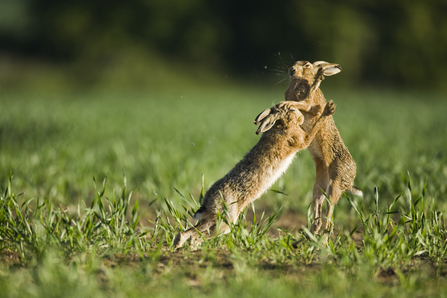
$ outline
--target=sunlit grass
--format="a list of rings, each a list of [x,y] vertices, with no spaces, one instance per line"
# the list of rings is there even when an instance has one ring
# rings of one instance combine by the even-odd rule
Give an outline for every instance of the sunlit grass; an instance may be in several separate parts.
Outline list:
[[[42,97],[16,93],[1,96],[0,135],[0,291],[10,297],[87,296],[134,296],[151,293],[151,297],[164,296],[251,296],[258,295],[339,297],[345,295],[369,297],[385,296],[396,297],[435,296],[445,291],[446,253],[447,249],[444,218],[446,207],[447,164],[446,143],[447,127],[446,108],[441,96],[366,90],[347,93],[324,89],[327,99],[333,99],[338,106],[334,117],[343,139],[357,163],[358,172],[355,183],[365,192],[364,198],[343,197],[335,208],[334,231],[326,246],[321,239],[310,237],[300,224],[281,226],[281,215],[290,211],[302,222],[306,222],[314,178],[314,166],[308,151],[300,152],[287,172],[273,187],[277,192],[269,191],[241,216],[228,235],[206,238],[200,247],[186,246],[175,252],[170,246],[176,234],[190,226],[202,192],[229,171],[258,140],[252,120],[261,111],[282,99],[280,87],[269,89],[245,89],[229,86],[218,88],[177,89],[161,93],[118,94],[96,93]],[[291,244],[298,239],[306,239],[295,249]],[[224,212],[219,219],[224,223],[227,217]]]

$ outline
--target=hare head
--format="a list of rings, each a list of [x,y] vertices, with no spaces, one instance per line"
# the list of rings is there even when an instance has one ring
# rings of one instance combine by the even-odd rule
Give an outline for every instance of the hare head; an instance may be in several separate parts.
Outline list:
[[[256,125],[261,124],[255,134],[263,133],[271,129],[275,124],[275,123],[279,123],[280,129],[286,129],[286,127],[297,126],[304,124],[304,117],[302,113],[297,108],[288,106],[287,102],[283,102],[273,107],[268,109],[267,109],[257,116],[254,122]]]
[[[297,61],[293,66],[289,68],[288,72],[291,79],[306,79],[311,85],[317,75],[330,76],[334,75],[340,72],[342,68],[338,64],[330,63],[323,61],[317,61],[313,63],[313,64],[307,61]]]
[[[336,74],[340,72],[341,68],[338,64],[330,63],[322,61],[317,61],[313,63],[313,64],[307,61],[297,61],[293,66],[288,69],[288,73],[290,78],[290,82],[289,87],[286,92],[286,100],[303,100],[308,97],[311,90],[316,90],[325,76],[331,76]]]

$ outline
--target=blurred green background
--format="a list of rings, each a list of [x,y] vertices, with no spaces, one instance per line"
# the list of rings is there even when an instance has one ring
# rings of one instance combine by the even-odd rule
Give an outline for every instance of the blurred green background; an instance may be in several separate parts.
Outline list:
[[[0,83],[3,88],[11,88],[26,81],[29,86],[34,85],[40,88],[56,88],[101,86],[155,88],[173,78],[169,76],[187,71],[199,80],[208,77],[242,79],[255,78],[272,70],[283,70],[295,60],[323,60],[339,63],[345,71],[336,83],[344,86],[363,85],[421,88],[445,88],[447,61],[447,2],[443,0],[410,1],[404,0],[383,1],[369,0],[362,1],[348,0],[330,1],[320,0],[246,1],[168,0],[100,0],[96,1],[76,0],[55,1],[43,0],[1,0],[0,5]]]
[[[323,60],[339,63],[343,69],[341,73],[324,81],[322,87],[327,99],[337,102],[336,124],[358,167],[356,184],[365,191],[364,204],[372,204],[374,187],[379,186],[384,204],[405,191],[409,178],[413,179],[413,191],[418,194],[427,182],[428,196],[444,207],[447,181],[447,124],[445,99],[447,28],[447,2],[438,0],[412,1],[320,1],[240,1],[170,0],[88,1],[0,0],[0,181],[3,190],[11,171],[15,175],[13,186],[17,193],[25,192],[24,198],[48,198],[67,206],[94,198],[93,175],[99,185],[106,176],[109,197],[123,186],[123,173],[127,178],[128,187],[144,206],[156,198],[160,199],[148,209],[150,213],[162,205],[164,197],[186,204],[174,187],[188,198],[188,192],[198,199],[202,185],[205,189],[228,172],[259,139],[252,121],[259,112],[282,100],[288,84],[286,70],[297,60]],[[258,204],[272,210],[282,205],[305,216],[311,200],[315,169],[310,154],[304,150],[273,187],[290,195],[268,192]],[[340,220],[353,212],[346,200],[341,200],[336,218]]]

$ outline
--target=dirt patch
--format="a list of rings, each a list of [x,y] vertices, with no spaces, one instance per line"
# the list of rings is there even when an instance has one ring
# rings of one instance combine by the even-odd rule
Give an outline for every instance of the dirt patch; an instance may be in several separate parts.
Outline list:
[[[194,251],[180,250],[171,252],[167,250],[157,257],[151,257],[147,254],[143,255],[133,254],[119,254],[103,256],[103,264],[109,267],[122,266],[135,266],[144,262],[154,262],[158,263],[158,267],[171,266],[178,266],[199,265],[202,267],[208,266],[211,262],[215,265],[222,267],[232,267],[232,263],[230,261],[230,252],[225,249],[217,249],[208,252],[198,251]]]
[[[0,263],[4,264],[11,267],[16,266],[21,266],[23,262],[22,261],[20,254],[16,252],[12,252],[8,250],[3,250],[0,254]]]
[[[273,234],[273,236],[278,236],[280,232],[276,229],[280,228],[290,232],[296,231],[300,230],[303,226],[306,227],[307,225],[307,221],[306,217],[300,214],[290,211],[285,211],[273,225],[269,232]]]

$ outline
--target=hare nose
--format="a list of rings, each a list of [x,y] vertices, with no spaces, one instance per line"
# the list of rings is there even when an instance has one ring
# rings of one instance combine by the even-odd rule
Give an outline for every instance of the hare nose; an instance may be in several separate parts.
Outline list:
[[[294,70],[296,69],[290,68],[289,69],[289,75],[292,76],[294,75],[296,71]]]

